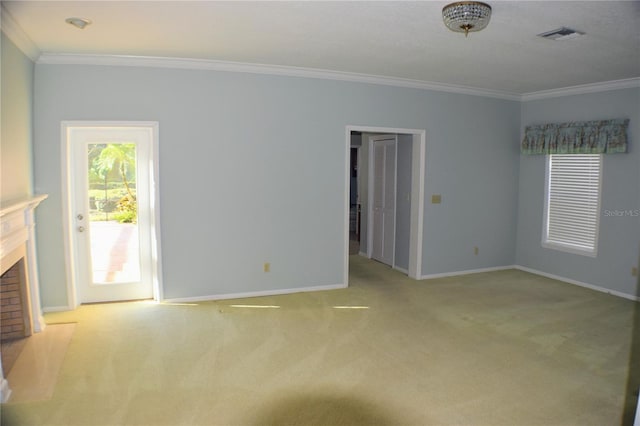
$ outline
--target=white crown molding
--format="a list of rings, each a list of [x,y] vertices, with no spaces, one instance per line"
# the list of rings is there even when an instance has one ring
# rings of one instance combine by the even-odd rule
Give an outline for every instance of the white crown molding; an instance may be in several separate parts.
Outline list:
[[[526,93],[521,96],[521,100],[524,102],[559,97],[592,93],[615,90],[634,88],[640,88],[640,78],[632,78],[626,79],[580,85],[557,89],[546,90],[537,92]]]
[[[125,66],[187,69],[250,73],[344,81],[436,91],[520,101],[520,95],[511,93],[454,85],[399,78],[307,68],[246,63],[199,59],[105,55],[67,54],[42,53],[37,62],[43,64],[68,65],[66,64],[82,65]]]
[[[199,59],[156,57],[117,55],[67,54],[49,53],[40,53],[25,35],[35,50],[29,57],[37,57],[37,64],[121,66],[182,69],[248,73],[343,81],[417,89],[477,96],[524,102],[566,96],[640,87],[640,78],[634,78],[588,84],[521,94],[449,84],[355,73],[308,68]]]
[[[33,61],[37,61],[41,53],[39,49],[16,22],[6,9],[4,5],[0,3],[0,29],[21,51]]]

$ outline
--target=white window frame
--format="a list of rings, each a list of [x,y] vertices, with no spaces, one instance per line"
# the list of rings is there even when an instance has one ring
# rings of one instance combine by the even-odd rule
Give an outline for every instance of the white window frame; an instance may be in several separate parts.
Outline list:
[[[543,247],[570,253],[592,257],[596,257],[597,253],[599,232],[600,210],[602,195],[603,154],[584,154],[591,156],[598,156],[599,160],[599,172],[597,186],[597,200],[594,213],[595,215],[595,225],[593,245],[593,249],[582,247],[574,243],[549,239],[549,217],[551,201],[551,183],[550,179],[551,177],[552,157],[559,157],[565,154],[551,154],[546,156],[545,194],[544,217],[543,221],[542,244]],[[571,156],[584,155],[582,154],[570,154]]]

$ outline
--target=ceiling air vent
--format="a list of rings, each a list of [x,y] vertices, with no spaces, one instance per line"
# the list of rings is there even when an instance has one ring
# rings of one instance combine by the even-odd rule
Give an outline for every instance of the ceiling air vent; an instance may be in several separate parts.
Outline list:
[[[585,33],[578,31],[565,27],[561,27],[561,28],[550,31],[543,33],[537,35],[543,38],[557,41],[573,39],[583,35]]]

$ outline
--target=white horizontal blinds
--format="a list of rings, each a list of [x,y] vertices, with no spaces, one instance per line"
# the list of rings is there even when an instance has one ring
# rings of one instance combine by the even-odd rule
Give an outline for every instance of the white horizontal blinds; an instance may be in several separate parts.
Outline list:
[[[591,253],[595,253],[597,240],[602,156],[600,154],[568,155],[554,154],[549,157],[547,213],[547,230],[545,239],[548,244],[563,246],[570,249]]]

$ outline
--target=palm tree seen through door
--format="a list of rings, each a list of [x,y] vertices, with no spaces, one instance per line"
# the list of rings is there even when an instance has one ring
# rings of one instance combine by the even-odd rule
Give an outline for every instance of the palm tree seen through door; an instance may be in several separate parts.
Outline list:
[[[87,147],[88,161],[90,230],[92,275],[94,283],[115,283],[140,281],[140,269],[137,215],[136,178],[136,145],[132,143],[89,143]]]

